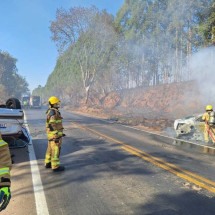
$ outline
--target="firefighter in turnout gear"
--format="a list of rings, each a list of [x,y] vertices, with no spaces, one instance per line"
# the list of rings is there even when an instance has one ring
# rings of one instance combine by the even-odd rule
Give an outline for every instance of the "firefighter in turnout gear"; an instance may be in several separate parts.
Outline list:
[[[3,141],[0,133],[0,212],[5,209],[9,203],[11,198],[10,185],[11,185],[10,178],[10,171],[12,164],[11,158],[8,145],[4,140]]]
[[[203,114],[202,119],[203,120],[205,121],[204,135],[204,139],[206,143],[209,143],[209,137],[212,141],[214,145],[215,143],[215,114],[213,110],[213,106],[211,105],[207,105],[205,109],[206,109],[206,112]]]
[[[52,168],[53,172],[64,171],[64,166],[62,166],[61,167],[59,158],[61,149],[62,141],[62,137],[66,135],[64,133],[63,135],[63,130],[62,119],[61,114],[59,110],[60,105],[60,101],[57,97],[53,96],[49,98],[49,108],[46,113],[47,116],[46,121],[46,129],[48,140],[48,145],[45,157],[45,167],[48,168]]]

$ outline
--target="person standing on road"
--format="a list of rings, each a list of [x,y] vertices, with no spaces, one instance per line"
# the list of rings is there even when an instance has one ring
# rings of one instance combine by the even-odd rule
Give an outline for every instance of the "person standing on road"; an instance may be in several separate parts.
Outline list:
[[[12,164],[10,153],[8,145],[2,138],[1,133],[0,136],[0,212],[5,209],[8,205],[10,201],[11,197],[10,187],[11,183],[10,178],[10,171]]]
[[[47,117],[46,118],[46,129],[48,140],[48,145],[45,157],[45,167],[48,168],[52,168],[53,172],[65,171],[64,170],[64,166],[62,166],[61,167],[59,158],[61,149],[62,141],[62,137],[66,135],[64,133],[63,135],[63,130],[62,119],[61,114],[59,110],[60,105],[60,101],[57,97],[54,96],[50,97],[48,101],[49,103],[49,108],[46,112]]]
[[[202,119],[203,120],[205,121],[204,135],[204,139],[206,143],[209,143],[209,136],[212,141],[214,145],[215,143],[215,114],[213,110],[213,106],[211,105],[207,105],[206,108],[206,112],[203,114]]]

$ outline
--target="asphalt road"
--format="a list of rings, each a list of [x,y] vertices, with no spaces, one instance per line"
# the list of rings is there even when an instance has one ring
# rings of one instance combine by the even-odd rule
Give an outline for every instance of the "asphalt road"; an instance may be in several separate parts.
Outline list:
[[[123,215],[129,214],[142,215],[215,215],[215,168],[214,156],[196,152],[175,146],[173,140],[166,137],[156,135],[110,122],[66,112],[62,112],[66,136],[63,141],[61,156],[61,162],[67,170],[62,173],[54,173],[49,169],[44,168],[44,159],[47,143],[45,131],[45,110],[27,110],[26,114],[33,144],[27,148],[11,150],[15,156],[12,174],[12,200],[6,211],[0,214],[33,215]]]

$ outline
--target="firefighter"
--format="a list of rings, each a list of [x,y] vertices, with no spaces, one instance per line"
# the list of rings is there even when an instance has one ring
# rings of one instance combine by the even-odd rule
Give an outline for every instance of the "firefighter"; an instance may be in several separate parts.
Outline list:
[[[65,171],[64,170],[64,166],[62,166],[61,167],[59,158],[61,149],[62,141],[62,137],[66,135],[64,133],[63,135],[63,130],[62,119],[61,114],[59,110],[60,105],[60,101],[58,97],[54,96],[50,97],[48,101],[49,103],[49,108],[46,113],[47,116],[46,121],[46,129],[48,140],[48,145],[45,157],[45,167],[48,168],[52,168],[53,172]]]
[[[11,198],[10,185],[11,185],[10,178],[10,170],[12,165],[11,158],[8,145],[2,138],[1,133],[0,136],[0,211],[4,210],[7,206],[9,203]]]
[[[207,111],[203,114],[202,118],[205,122],[204,135],[204,139],[206,143],[209,143],[209,136],[212,141],[214,145],[215,143],[215,119],[214,115],[213,106],[211,105],[207,105],[205,109]]]

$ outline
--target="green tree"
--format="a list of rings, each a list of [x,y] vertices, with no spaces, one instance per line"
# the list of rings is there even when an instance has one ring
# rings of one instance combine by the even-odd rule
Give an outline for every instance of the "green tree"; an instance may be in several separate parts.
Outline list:
[[[113,28],[113,18],[105,11],[99,12],[95,7],[87,8],[77,7],[79,8],[72,8],[68,11],[62,10],[57,10],[57,16],[56,21],[52,22],[51,26],[51,30],[53,34],[52,39],[57,42],[57,46],[64,50],[69,47],[72,49],[74,54],[76,63],[75,64],[79,65],[79,69],[81,76],[82,81],[86,96],[85,102],[87,105],[90,90],[95,80],[97,73],[102,71],[104,67],[111,52],[114,48],[114,43],[116,36],[115,32]]]
[[[126,0],[124,4],[117,14],[116,21],[116,25],[122,34],[129,43],[134,43],[133,47],[137,46],[142,47],[142,57],[139,53],[140,58],[144,58],[145,60],[138,63],[143,68],[145,68],[145,77],[151,79],[147,81],[154,85],[167,82],[188,80],[191,77],[189,69],[184,70],[184,66],[188,63],[189,56],[200,48],[204,41],[197,29],[200,23],[200,15],[203,14],[206,9],[211,7],[212,0],[194,0],[188,1],[184,0],[180,1],[174,0],[158,0],[154,1],[152,0],[140,1],[142,0],[132,1]],[[138,54],[134,49],[134,56]],[[136,72],[140,72],[137,69]]]
[[[199,15],[200,22],[199,29],[200,34],[203,36],[204,40],[204,45],[206,46],[215,45],[215,1],[212,1],[212,5],[204,10],[204,12]]]
[[[21,98],[22,93],[28,92],[28,84],[25,79],[25,78],[18,74],[18,71],[16,65],[17,60],[10,55],[9,53],[1,51],[0,54],[0,85],[4,86],[4,90],[7,94],[7,96],[12,96],[16,97]]]

